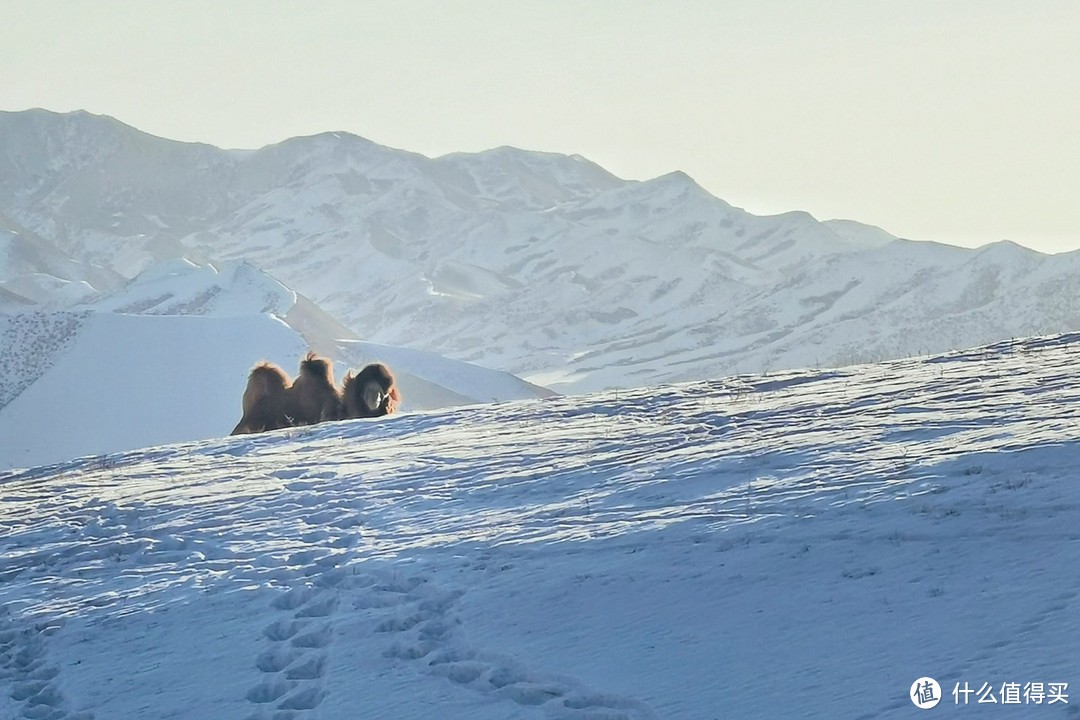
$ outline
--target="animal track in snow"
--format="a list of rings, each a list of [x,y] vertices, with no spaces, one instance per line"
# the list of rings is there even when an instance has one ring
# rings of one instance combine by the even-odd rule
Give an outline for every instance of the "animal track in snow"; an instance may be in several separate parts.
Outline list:
[[[389,659],[412,663],[422,663],[425,671],[482,694],[510,701],[519,706],[542,706],[550,715],[567,720],[648,720],[656,716],[646,705],[632,699],[592,692],[568,680],[534,673],[510,658],[485,654],[468,647],[460,636],[460,622],[453,614],[453,607],[464,593],[440,589],[423,576],[400,578],[395,576],[392,581],[373,584],[367,593],[354,600],[352,607],[387,611],[387,616],[375,624],[374,631],[394,638],[382,655]]]
[[[556,716],[570,720],[581,718],[581,720],[631,720],[638,718],[654,717],[653,713],[638,702],[612,695],[600,694],[584,694],[578,693],[564,699]]]
[[[260,708],[251,720],[296,720],[306,712],[317,708],[326,696],[322,683],[329,661],[328,649],[333,637],[332,618],[339,604],[337,589],[348,576],[347,572],[338,566],[347,556],[318,549],[293,553],[279,562],[288,570],[280,575],[279,580],[303,583],[280,592],[270,603],[271,608],[286,615],[264,627],[263,635],[271,645],[256,657],[254,665],[264,676],[246,695],[246,699]]]
[[[276,673],[283,670],[299,657],[301,653],[290,648],[281,648],[275,647],[260,654],[256,660],[256,667],[261,671],[265,673]]]
[[[329,643],[331,639],[331,629],[329,625],[323,625],[314,629],[304,632],[293,637],[291,643],[294,648],[317,649],[325,648]]]
[[[65,708],[67,704],[56,680],[59,673],[58,669],[46,663],[44,640],[60,626],[46,624],[21,627],[12,619],[7,609],[0,607],[0,678],[10,681],[9,698],[22,706],[19,717],[29,720],[93,720],[93,714],[86,712],[69,713]]]
[[[273,608],[280,610],[295,610],[310,600],[314,593],[313,589],[305,588],[289,590],[274,600],[271,604]]]
[[[317,655],[308,658],[300,662],[295,663],[288,667],[285,673],[286,678],[292,680],[314,680],[322,677],[325,671],[326,664],[327,660],[325,655]]]
[[[393,617],[382,621],[375,628],[376,632],[400,632],[408,630],[415,626],[425,619],[425,616],[418,613],[404,617]]]
[[[306,687],[287,697],[279,706],[284,709],[301,710],[310,710],[316,708],[321,702],[326,694],[320,689],[316,687]]]
[[[338,604],[337,599],[333,597],[313,601],[299,608],[296,613],[296,618],[324,618],[330,616]]]
[[[279,642],[287,640],[295,635],[299,627],[298,623],[292,620],[280,620],[272,623],[265,628],[263,632],[266,637],[272,641]]]
[[[254,703],[263,704],[273,702],[284,695],[292,689],[293,684],[277,677],[260,682],[247,693],[247,699]]]

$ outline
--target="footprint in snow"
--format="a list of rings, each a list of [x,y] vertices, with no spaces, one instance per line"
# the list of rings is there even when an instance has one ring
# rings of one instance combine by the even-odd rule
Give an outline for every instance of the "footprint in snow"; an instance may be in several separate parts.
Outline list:
[[[375,624],[374,631],[395,638],[383,654],[389,659],[422,664],[426,671],[482,694],[510,701],[519,706],[543,706],[548,715],[569,720],[650,720],[656,716],[646,705],[632,699],[586,691],[567,680],[532,673],[518,663],[508,658],[485,655],[466,646],[459,635],[460,621],[453,615],[453,607],[464,593],[440,589],[423,576],[402,578],[395,576],[393,580],[374,584],[367,594],[354,601],[353,608],[388,609],[387,615]]]
[[[67,703],[57,682],[58,669],[47,664],[44,643],[46,638],[58,629],[59,625],[35,625],[27,627],[18,626],[5,608],[0,608],[0,678],[10,680],[9,698],[20,705],[20,713],[17,717],[33,720],[93,720],[93,714],[86,712],[69,713],[66,709]]]
[[[279,593],[270,601],[270,607],[283,615],[263,628],[264,639],[269,645],[255,659],[254,666],[264,677],[246,693],[246,699],[259,708],[251,720],[298,720],[307,711],[316,709],[326,696],[321,684],[329,663],[329,648],[333,639],[333,618],[340,601],[335,590],[347,575],[338,565],[332,554],[319,548],[294,553],[284,560],[294,581],[301,580],[304,584]]]

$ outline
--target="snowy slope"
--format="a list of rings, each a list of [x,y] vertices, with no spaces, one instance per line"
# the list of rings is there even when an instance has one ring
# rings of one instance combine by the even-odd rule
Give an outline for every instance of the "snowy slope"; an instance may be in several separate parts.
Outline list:
[[[114,271],[80,262],[69,258],[52,243],[22,227],[0,211],[0,291],[13,294],[39,305],[56,308],[67,306],[115,289],[123,284],[123,277]]]
[[[313,428],[120,453],[0,475],[5,511],[0,517],[0,716],[33,718],[397,718],[494,719],[909,718],[918,712],[907,696],[917,677],[934,677],[944,693],[939,716],[986,716],[976,693],[988,687],[1002,717],[1061,718],[1075,715],[1080,622],[1080,505],[1076,503],[1080,334],[998,344],[970,352],[823,372],[800,372],[321,425]]]
[[[155,265],[143,272],[128,286],[87,306],[97,311],[127,314],[222,316],[269,314],[285,317],[297,302],[297,294],[271,277],[246,263],[229,263],[216,267],[212,265],[198,265],[182,258]]]
[[[255,151],[230,151],[154,138],[107,117],[33,111],[0,114],[0,209],[82,261],[103,263],[129,276],[161,259],[184,255],[195,262],[245,260],[267,271],[373,343],[415,348],[505,371],[561,391],[584,391],[784,368],[826,366],[968,347],[999,339],[1080,329],[1080,253],[1047,256],[1014,246],[970,250],[898,240],[883,230],[850,221],[819,222],[802,211],[760,218],[713,197],[680,171],[644,182],[621,180],[583,157],[503,149],[431,159],[339,132],[293,139]]]
[[[87,312],[46,312],[30,310],[0,314],[0,410],[47,371],[72,344],[82,326],[91,313]]]
[[[267,358],[294,374],[301,358],[311,347],[333,359],[338,380],[350,369],[379,360],[392,366],[404,397],[401,410],[408,411],[549,396],[553,393],[509,375],[418,351],[362,342],[302,297],[248,264],[235,263],[216,268],[178,260],[151,267],[129,286],[94,303],[60,313],[27,312],[0,316],[0,468],[35,465],[74,457],[226,435],[240,418],[240,401],[250,367]]]
[[[4,439],[0,454],[0,467],[8,468],[52,462],[77,456],[226,435],[240,418],[240,402],[253,348],[270,357],[301,357],[307,350],[306,344],[288,326],[268,315],[226,318],[142,316],[95,312],[85,321],[71,347],[56,359],[51,368],[0,410],[0,434]]]

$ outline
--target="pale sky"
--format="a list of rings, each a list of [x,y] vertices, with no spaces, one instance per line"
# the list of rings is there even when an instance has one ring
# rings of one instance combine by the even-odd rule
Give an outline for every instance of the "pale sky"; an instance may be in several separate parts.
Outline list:
[[[625,179],[646,179],[681,169],[716,196],[759,215],[804,209],[820,219],[846,218],[877,225],[898,236],[972,246],[1007,239],[1050,253],[1080,248],[1080,0],[579,0],[290,1],[166,0],[0,0],[0,109],[84,110],[109,115],[154,135],[233,148],[256,148],[298,135],[340,130],[429,156],[501,146],[583,155]]]

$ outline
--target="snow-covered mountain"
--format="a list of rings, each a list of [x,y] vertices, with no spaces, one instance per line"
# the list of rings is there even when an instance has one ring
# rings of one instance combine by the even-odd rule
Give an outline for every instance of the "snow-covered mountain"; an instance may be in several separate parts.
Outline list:
[[[509,375],[412,349],[377,345],[362,341],[301,296],[247,263],[233,263],[218,268],[177,260],[153,266],[126,287],[88,304],[57,312],[34,310],[0,315],[0,468],[55,462],[80,455],[111,452],[166,443],[227,435],[240,417],[240,400],[251,365],[268,358],[294,374],[301,357],[311,348],[334,359],[336,378],[371,361],[384,361],[393,368],[404,397],[403,412],[549,396],[553,393]]]
[[[293,139],[255,151],[230,151],[154,138],[106,117],[30,111],[0,114],[0,210],[80,261],[105,266],[129,276],[159,260],[181,255],[197,262],[246,260],[284,281],[369,341],[429,351],[507,371],[561,391],[642,385],[780,368],[825,366],[966,347],[1003,338],[1080,328],[1080,252],[1047,256],[1005,242],[972,250],[895,239],[885,231],[850,221],[819,222],[804,212],[757,217],[710,195],[679,171],[647,182],[622,181],[584,158],[507,149],[432,158],[384,147],[344,132]]]
[[[125,280],[123,276],[109,269],[73,260],[47,240],[21,226],[0,211],[0,310],[29,306],[61,308],[96,297],[101,293],[121,287]]]
[[[959,354],[826,371],[809,371],[424,413],[112,454],[0,475],[0,717],[57,720],[398,718],[404,720],[633,720],[914,718],[914,681],[934,677],[939,714],[949,717],[1071,718],[1080,699],[1076,671],[1080,640],[1080,513],[1077,480],[1080,335],[1008,342]]]

